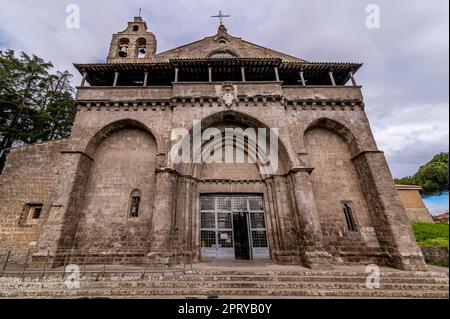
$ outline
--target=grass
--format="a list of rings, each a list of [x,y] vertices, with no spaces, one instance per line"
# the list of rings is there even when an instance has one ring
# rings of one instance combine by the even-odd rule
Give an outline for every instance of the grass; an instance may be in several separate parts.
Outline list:
[[[414,223],[412,226],[416,239],[418,245],[422,247],[448,247],[449,243],[449,225],[447,224],[433,223],[435,224],[427,223]]]

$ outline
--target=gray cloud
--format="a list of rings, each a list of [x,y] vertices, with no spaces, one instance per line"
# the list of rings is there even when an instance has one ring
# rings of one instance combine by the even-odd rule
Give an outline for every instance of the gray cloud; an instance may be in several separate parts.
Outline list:
[[[447,0],[381,0],[377,1],[353,0],[320,0],[312,1],[280,0],[276,1],[262,0],[247,1],[237,0],[167,0],[137,1],[101,0],[95,1],[77,0],[0,0],[0,50],[8,48],[35,54],[47,60],[51,60],[58,69],[67,69],[75,74],[74,82],[78,84],[79,76],[71,65],[74,62],[96,62],[105,60],[112,33],[123,30],[127,22],[135,15],[140,7],[151,31],[157,35],[159,52],[212,35],[216,32],[217,22],[209,17],[220,9],[233,16],[225,22],[231,34],[262,45],[312,61],[336,61],[365,62],[364,66],[357,75],[357,79],[364,87],[366,108],[379,148],[384,150],[394,176],[398,177],[413,174],[418,167],[430,159],[435,153],[448,150],[449,124],[448,86],[449,22]],[[71,3],[79,4],[81,11],[81,29],[65,28],[65,6]],[[369,29],[365,27],[366,5],[371,3],[379,4],[381,12],[381,29]]]

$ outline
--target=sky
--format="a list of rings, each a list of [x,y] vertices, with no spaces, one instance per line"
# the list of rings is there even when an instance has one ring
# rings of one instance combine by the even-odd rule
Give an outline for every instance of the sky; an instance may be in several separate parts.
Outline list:
[[[426,206],[430,212],[434,215],[438,215],[444,212],[448,212],[449,210],[449,194],[447,191],[446,193],[439,195],[434,196],[426,197],[423,199]]]
[[[365,65],[355,76],[359,84],[363,85],[366,111],[379,148],[384,151],[394,177],[402,177],[414,174],[418,168],[440,152],[449,150],[449,0],[313,0],[143,0],[69,0],[0,0],[0,50],[13,49],[17,52],[23,51],[53,62],[56,70],[69,70],[74,75],[74,85],[78,85],[81,78],[71,63],[105,62],[112,34],[123,30],[140,8],[150,30],[156,35],[160,52],[216,34],[218,21],[212,18],[220,10],[232,16],[224,20],[230,34],[267,47],[311,61],[344,62],[361,62]],[[77,4],[80,10],[80,28],[66,28],[66,5]],[[368,28],[366,23],[369,13],[365,9],[373,3],[379,10],[379,28]]]

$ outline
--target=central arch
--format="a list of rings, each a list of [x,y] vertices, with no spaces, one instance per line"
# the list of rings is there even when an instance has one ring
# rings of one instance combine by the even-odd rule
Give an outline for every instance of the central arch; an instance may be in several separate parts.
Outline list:
[[[179,176],[177,199],[179,199],[175,217],[175,228],[180,246],[184,245],[187,249],[192,250],[199,259],[205,259],[205,251],[209,258],[237,258],[236,247],[236,242],[225,243],[221,236],[235,235],[237,225],[234,219],[240,214],[247,220],[248,232],[242,236],[248,236],[249,254],[248,259],[278,259],[281,250],[291,246],[290,230],[296,227],[295,214],[290,196],[287,174],[291,168],[291,162],[284,144],[278,135],[275,136],[278,144],[278,166],[275,172],[264,170],[264,164],[268,159],[257,145],[243,135],[235,137],[235,141],[242,142],[234,144],[233,151],[238,150],[244,152],[246,159],[252,156],[257,160],[253,162],[225,164],[215,163],[182,163],[173,165]],[[225,128],[244,129],[253,128],[257,134],[259,128],[270,129],[267,125],[245,113],[228,110],[211,114],[201,120],[201,132],[211,128],[217,128],[221,139],[214,139],[203,141],[200,149],[193,156],[221,147],[220,143],[225,140]],[[219,224],[209,225],[202,217],[214,212],[202,204],[211,199],[215,204],[214,208],[216,215],[220,211],[228,216],[233,216],[232,224],[228,223],[231,228],[221,229]],[[249,203],[242,212],[235,205],[240,201]],[[224,250],[215,255],[214,247],[224,245]],[[193,126],[188,137],[192,145]],[[262,204],[251,206],[250,202]],[[224,201],[229,201],[228,206],[224,205]],[[214,220],[222,218],[217,215]],[[215,235],[214,243],[210,242]]]
[[[271,159],[266,155],[270,153],[270,147],[264,152],[257,144],[243,136],[235,136],[235,145],[239,152],[245,152],[247,158],[253,156],[256,160],[254,164],[262,174],[257,178],[264,178],[275,175],[284,175],[291,167],[291,160],[284,144],[278,135],[275,135],[277,140],[277,155],[278,163],[276,172],[270,171],[265,164]],[[244,135],[247,128],[254,129],[257,136],[259,128],[264,129],[266,133],[266,145],[270,145],[270,127],[264,123],[244,113],[230,110],[215,113],[204,118],[200,122],[202,133],[206,130],[212,128],[218,128],[221,132],[221,141],[226,142],[225,129],[230,128],[234,129],[238,128],[244,130]],[[185,163],[175,164],[173,168],[183,175],[189,175],[197,178],[201,178],[201,171],[207,163]],[[201,148],[192,156],[198,156],[208,151],[217,148],[220,141],[214,139],[211,141],[202,141]],[[193,146],[193,127],[189,127],[189,133],[190,145]]]

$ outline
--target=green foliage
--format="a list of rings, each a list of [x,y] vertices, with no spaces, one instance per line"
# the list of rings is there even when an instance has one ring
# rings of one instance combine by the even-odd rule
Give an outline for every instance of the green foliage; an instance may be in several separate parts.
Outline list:
[[[420,167],[418,171],[412,176],[405,177],[400,179],[395,179],[396,184],[416,184],[422,187],[423,194],[426,196],[432,195],[439,194],[448,190],[449,176],[448,178],[449,170],[449,152],[445,153],[441,153],[433,157],[433,159],[426,164]]]
[[[416,239],[418,245],[424,247],[448,247],[449,235],[449,224],[433,223],[414,223],[412,226]]]
[[[0,172],[3,167],[6,157],[7,149],[13,146],[28,144],[62,138],[69,135],[76,112],[73,100],[73,89],[70,85],[71,74],[66,71],[53,74],[49,73],[53,65],[34,55],[30,57],[22,52],[17,58],[12,49],[4,52],[0,51]]]
[[[416,183],[416,181],[414,177],[413,176],[409,176],[407,177],[399,178],[395,178],[394,180],[396,184],[411,185],[415,185]]]

